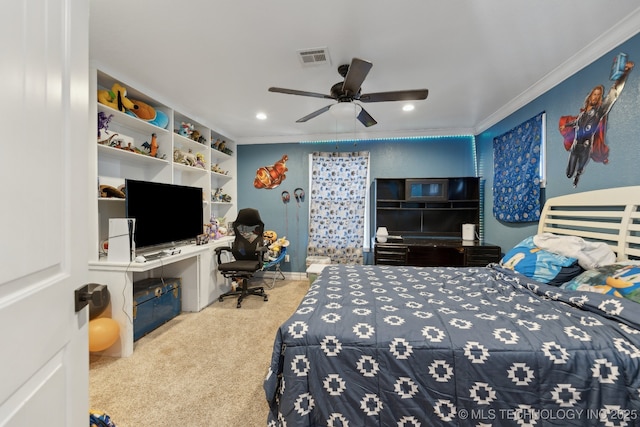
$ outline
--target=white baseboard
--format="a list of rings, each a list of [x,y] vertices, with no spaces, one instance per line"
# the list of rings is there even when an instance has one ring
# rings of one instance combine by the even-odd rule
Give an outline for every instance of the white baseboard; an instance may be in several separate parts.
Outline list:
[[[282,272],[284,275],[286,280],[307,280],[307,276],[306,272]],[[274,271],[260,271],[255,273],[255,277],[264,278],[269,278],[273,277]]]

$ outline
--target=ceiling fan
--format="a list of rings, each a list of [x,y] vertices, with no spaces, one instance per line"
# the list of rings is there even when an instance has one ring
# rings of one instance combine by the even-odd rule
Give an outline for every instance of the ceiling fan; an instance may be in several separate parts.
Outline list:
[[[357,58],[353,58],[351,64],[343,64],[338,67],[339,74],[344,78],[344,82],[338,82],[331,87],[329,95],[319,93],[274,87],[267,89],[272,92],[313,97],[331,99],[339,102],[326,106],[299,119],[295,122],[305,122],[329,110],[342,103],[355,103],[352,101],[358,101],[362,103],[396,101],[425,100],[428,95],[428,90],[424,89],[393,91],[361,94],[361,86],[373,64],[371,62]],[[356,118],[366,127],[373,126],[378,122],[372,118],[360,104],[356,105],[362,109]]]

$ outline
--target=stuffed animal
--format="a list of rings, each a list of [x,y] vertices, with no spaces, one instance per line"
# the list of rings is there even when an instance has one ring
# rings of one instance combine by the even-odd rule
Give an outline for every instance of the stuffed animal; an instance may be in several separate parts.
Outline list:
[[[138,100],[131,100],[136,107],[132,111],[133,115],[138,118],[145,121],[150,121],[156,119],[156,109],[150,105],[142,101]]]
[[[189,138],[192,133],[193,133],[194,129],[194,128],[193,124],[189,123],[181,122],[181,125],[177,133],[182,136]]]
[[[275,231],[271,230],[267,230],[263,232],[264,243],[267,247],[268,246],[274,243],[277,239],[277,234]]]
[[[214,217],[210,217],[209,234],[209,238],[212,240],[216,240],[222,237],[218,220]]]
[[[289,246],[290,242],[285,238],[287,237],[282,237],[278,239],[275,242],[268,246],[269,252],[269,256],[270,260],[274,260],[280,255],[280,251],[284,248]]]
[[[132,111],[136,109],[135,104],[127,98],[127,91],[125,87],[117,83],[114,83],[111,90],[98,90],[98,102],[125,113],[128,109]]]

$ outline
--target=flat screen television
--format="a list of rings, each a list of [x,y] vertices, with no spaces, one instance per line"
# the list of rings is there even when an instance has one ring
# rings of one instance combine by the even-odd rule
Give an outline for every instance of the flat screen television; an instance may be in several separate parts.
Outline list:
[[[127,179],[125,183],[125,210],[126,218],[136,218],[134,239],[137,251],[151,250],[155,247],[171,246],[195,240],[196,236],[203,233],[203,194],[201,188],[195,187]]]

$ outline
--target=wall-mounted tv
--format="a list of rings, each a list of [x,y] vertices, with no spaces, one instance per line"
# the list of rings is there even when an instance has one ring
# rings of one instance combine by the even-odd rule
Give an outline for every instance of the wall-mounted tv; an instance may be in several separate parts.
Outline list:
[[[170,246],[194,241],[196,236],[203,233],[203,195],[202,188],[129,179],[125,180],[125,213],[127,218],[136,218],[135,240],[136,250],[151,250],[155,247]]]

